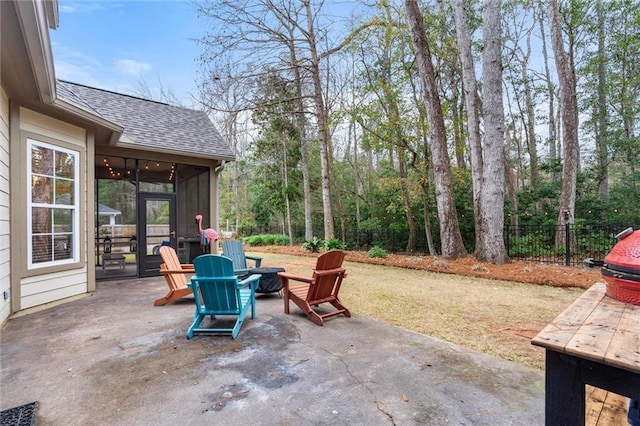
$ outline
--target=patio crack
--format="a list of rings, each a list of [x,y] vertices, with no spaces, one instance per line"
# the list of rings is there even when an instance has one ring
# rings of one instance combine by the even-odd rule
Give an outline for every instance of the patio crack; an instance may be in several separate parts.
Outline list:
[[[355,374],[351,371],[349,365],[341,356],[331,352],[325,349],[324,351],[330,355],[334,357],[342,363],[348,376],[354,380],[361,386],[367,390],[372,396],[376,406],[377,410],[384,414],[388,418],[392,425],[396,425],[393,415],[384,409],[384,403],[379,400],[375,392],[371,388],[368,384],[368,381],[363,381]]]

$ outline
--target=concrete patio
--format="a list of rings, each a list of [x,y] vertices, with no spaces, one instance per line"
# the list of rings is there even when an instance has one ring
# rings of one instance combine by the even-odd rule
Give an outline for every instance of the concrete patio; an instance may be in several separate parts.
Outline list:
[[[187,341],[186,331],[191,322],[194,301],[187,299],[162,307],[153,307],[153,300],[166,293],[167,285],[162,277],[101,282],[93,295],[9,320],[1,331],[0,410],[38,401],[37,425],[205,425],[257,424],[262,425],[385,425],[535,425],[544,423],[544,373],[422,335],[361,317],[329,319],[324,327],[316,326],[292,304],[292,316],[283,314],[282,300],[276,293],[257,297],[257,319],[247,318],[237,340],[224,336],[197,336]]]

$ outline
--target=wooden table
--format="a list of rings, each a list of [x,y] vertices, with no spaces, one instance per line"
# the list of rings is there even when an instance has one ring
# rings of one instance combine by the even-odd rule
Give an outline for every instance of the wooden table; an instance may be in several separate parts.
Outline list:
[[[532,340],[532,344],[543,347],[546,351],[545,404],[545,422],[547,426],[564,425],[585,425],[585,388],[587,384],[640,401],[640,306],[620,302],[605,295],[606,287],[604,283],[596,283]]]

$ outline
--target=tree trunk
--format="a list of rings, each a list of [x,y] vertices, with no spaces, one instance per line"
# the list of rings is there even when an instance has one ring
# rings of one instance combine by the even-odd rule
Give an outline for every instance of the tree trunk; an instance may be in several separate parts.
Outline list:
[[[529,60],[531,53],[530,40],[531,34],[527,35],[527,52],[522,64],[522,74],[525,103],[525,109],[527,120],[526,125],[527,149],[529,154],[530,164],[530,184],[533,189],[537,188],[540,180],[539,173],[536,137],[535,130],[535,108],[532,91],[532,81],[528,74],[529,64]]]
[[[293,245],[294,238],[292,229],[291,212],[289,192],[288,160],[287,151],[287,139],[283,136],[283,181],[284,189],[285,211],[286,216],[285,221],[287,233],[289,240],[289,245]]]
[[[560,19],[560,13],[557,0],[551,0],[548,5],[548,10],[553,49],[555,55],[560,91],[561,113],[564,153],[562,187],[559,202],[559,211],[557,223],[559,227],[572,220],[574,216],[578,165],[577,111],[574,74],[571,68],[568,56],[564,49],[564,43],[562,37],[562,29]],[[564,232],[559,232],[556,237],[556,245],[563,248],[565,241]]]
[[[296,115],[297,126],[300,134],[300,163],[303,182],[303,196],[305,227],[305,240],[308,241],[312,240],[313,236],[311,191],[309,172],[309,166],[307,146],[307,137],[305,113],[305,109],[303,101],[303,83],[298,62],[295,46],[293,42],[295,39],[292,27],[289,31],[291,43],[288,44],[291,58],[292,70],[294,77],[294,81],[297,98],[296,101],[298,111]]]
[[[471,50],[471,36],[468,21],[468,15],[464,0],[453,0],[453,6],[456,29],[456,37],[462,69],[464,97],[467,113],[467,124],[471,158],[471,166],[475,231],[475,242],[476,252],[481,246],[481,240],[484,218],[480,207],[482,203],[481,196],[482,175],[484,167],[480,133],[480,101],[478,97],[478,91],[474,63]]]
[[[595,139],[596,147],[596,154],[598,174],[598,193],[601,200],[609,201],[608,171],[607,134],[608,127],[607,102],[606,90],[607,82],[607,58],[605,48],[605,35],[604,30],[605,24],[604,14],[605,16],[604,6],[602,0],[596,1],[596,8],[598,20],[597,32],[598,46],[597,96],[598,98],[595,124],[596,123]]]
[[[501,0],[485,0],[483,14],[483,92],[484,140],[483,152],[484,156],[484,167],[482,175],[481,196],[482,224],[481,245],[476,251],[477,260],[500,264],[506,261],[504,241],[504,191],[505,179],[504,156],[504,113],[502,89],[502,49]]]
[[[466,254],[459,227],[453,196],[453,189],[452,180],[445,128],[440,99],[438,94],[434,68],[431,59],[431,55],[424,28],[424,23],[416,0],[404,0],[420,75],[423,84],[425,101],[429,122],[430,141],[434,174],[435,189],[441,240],[442,254],[444,258],[456,258]]]
[[[334,230],[332,206],[330,194],[329,151],[329,137],[327,118],[320,75],[319,59],[315,37],[315,32],[313,22],[313,16],[310,4],[310,0],[302,0],[307,16],[307,41],[311,55],[311,61],[309,68],[313,83],[314,95],[315,113],[318,129],[318,136],[320,149],[321,171],[321,182],[324,220],[324,240],[334,238],[335,234]]]
[[[405,214],[408,226],[408,240],[406,248],[406,253],[412,253],[416,251],[416,225],[411,206],[409,191],[407,183],[407,178],[405,154],[400,146],[398,146],[398,158],[399,170],[400,184],[403,202],[405,206]]]
[[[544,26],[544,9],[541,5],[537,13],[542,43],[542,53],[544,65],[544,73],[547,87],[548,105],[548,136],[549,156],[551,160],[558,158],[558,151],[556,147],[557,141],[556,123],[555,114],[555,109],[554,105],[555,101],[555,91],[554,89],[550,71],[549,64]]]
[[[518,182],[514,172],[508,161],[507,149],[504,149],[503,153],[505,168],[505,187],[507,192],[507,196],[510,201],[511,207],[509,215],[509,222],[511,226],[517,228],[519,223],[518,200],[517,196],[518,192]],[[511,139],[509,132],[505,132],[505,137],[507,141]],[[509,146],[510,142],[505,145]]]

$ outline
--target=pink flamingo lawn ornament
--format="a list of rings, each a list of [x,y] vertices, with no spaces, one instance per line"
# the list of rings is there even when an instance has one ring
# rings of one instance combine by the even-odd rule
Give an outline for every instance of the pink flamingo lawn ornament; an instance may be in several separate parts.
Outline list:
[[[216,241],[219,239],[219,235],[214,229],[210,228],[203,230],[202,227],[202,219],[204,218],[199,214],[195,216],[196,223],[197,221],[201,240],[201,245],[204,250],[204,247],[208,247],[211,241]]]

